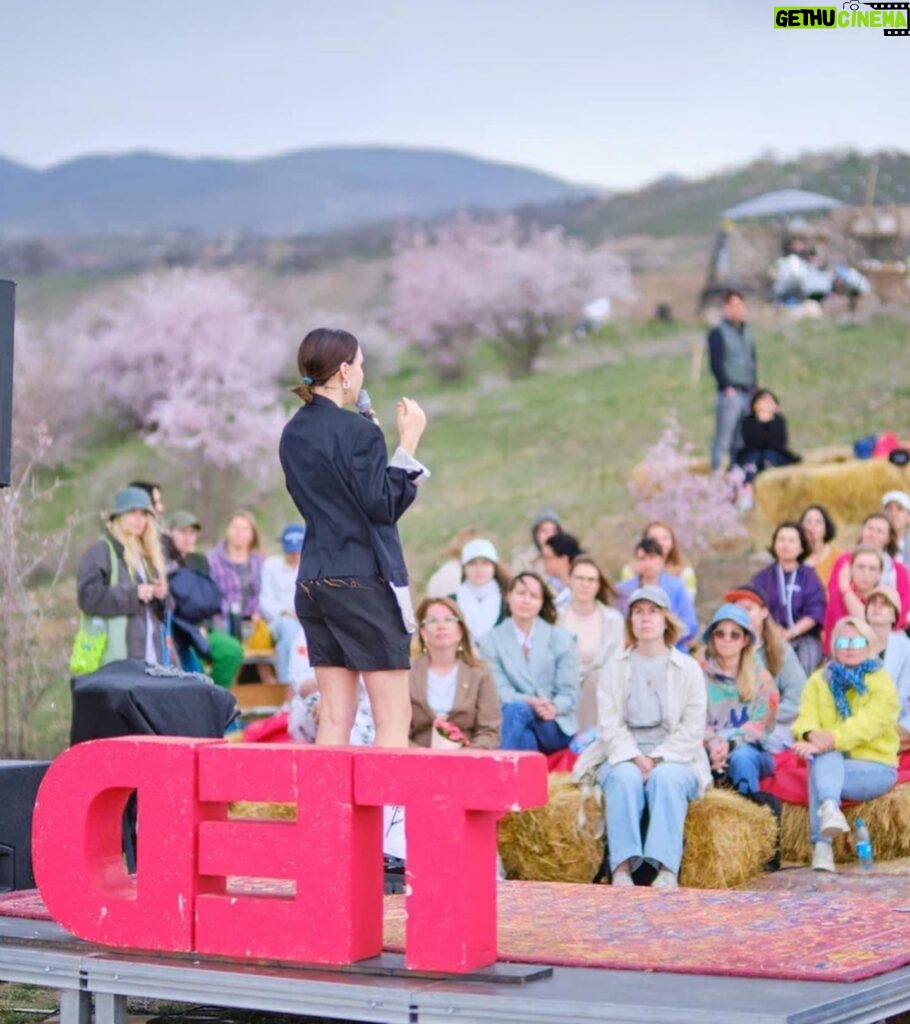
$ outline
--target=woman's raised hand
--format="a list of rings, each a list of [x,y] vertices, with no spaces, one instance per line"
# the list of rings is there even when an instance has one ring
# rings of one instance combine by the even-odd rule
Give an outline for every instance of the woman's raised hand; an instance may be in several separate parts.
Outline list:
[[[409,454],[413,456],[426,426],[426,414],[417,402],[404,396],[396,404],[396,417],[401,447]]]

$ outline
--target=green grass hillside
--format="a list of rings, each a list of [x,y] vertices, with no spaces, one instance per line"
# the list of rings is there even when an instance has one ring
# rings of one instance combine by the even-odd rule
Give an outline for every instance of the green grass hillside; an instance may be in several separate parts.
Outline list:
[[[402,394],[419,399],[429,411],[429,426],[419,454],[434,474],[400,524],[416,594],[441,559],[449,538],[460,527],[473,523],[489,535],[506,557],[514,545],[527,542],[530,517],[541,507],[554,506],[611,574],[619,571],[642,525],[627,491],[631,472],[660,434],[665,417],[674,410],[697,455],[706,453],[712,430],[713,386],[704,369],[698,384],[692,381],[693,348],[704,344],[701,330],[672,331],[615,324],[586,342],[552,350],[537,376],[519,381],[507,380],[489,352],[480,352],[472,379],[444,387],[431,378],[417,357],[411,355],[398,375],[367,381],[391,442],[395,399]],[[793,448],[800,450],[845,442],[890,428],[906,435],[910,421],[910,379],[905,371],[908,326],[898,320],[880,319],[859,325],[822,322],[787,328],[757,328],[761,381],[778,392],[789,420]],[[134,474],[163,479],[171,509],[187,500],[178,466],[167,465],[137,440],[110,440],[70,468],[69,480],[47,518],[48,529],[75,507],[83,514],[82,541],[95,534],[102,498]],[[699,561],[701,612],[706,615],[726,586],[752,574],[748,549],[711,553]],[[65,742],[68,711],[67,688],[61,679],[35,720],[40,752],[49,754]],[[269,539],[294,513],[276,471],[273,485],[256,509]],[[766,542],[770,526],[749,522],[755,548]],[[206,542],[214,541],[223,524],[210,521]],[[881,496],[869,494],[870,510]]]

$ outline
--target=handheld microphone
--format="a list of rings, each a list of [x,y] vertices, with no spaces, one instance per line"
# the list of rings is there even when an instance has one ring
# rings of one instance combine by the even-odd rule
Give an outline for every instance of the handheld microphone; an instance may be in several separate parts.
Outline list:
[[[371,399],[366,389],[361,389],[356,400],[356,408],[359,414],[379,425],[378,419],[373,411]]]

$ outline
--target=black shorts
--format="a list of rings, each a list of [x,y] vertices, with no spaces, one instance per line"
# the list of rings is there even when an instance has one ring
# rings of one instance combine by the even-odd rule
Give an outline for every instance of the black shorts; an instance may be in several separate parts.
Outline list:
[[[310,663],[315,667],[341,667],[360,672],[405,669],[410,668],[410,634],[405,630],[399,605],[388,584],[378,577],[348,577],[297,581],[295,608],[306,636]]]

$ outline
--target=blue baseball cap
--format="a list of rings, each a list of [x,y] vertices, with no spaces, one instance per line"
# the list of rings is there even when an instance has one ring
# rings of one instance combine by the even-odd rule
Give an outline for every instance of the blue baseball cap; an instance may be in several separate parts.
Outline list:
[[[755,640],[755,635],[752,629],[749,617],[746,611],[738,605],[730,603],[724,603],[718,608],[704,632],[702,638],[703,643],[707,644],[716,626],[723,621],[731,621],[741,628],[753,644]]]
[[[284,529],[280,538],[283,550],[285,554],[291,554],[300,553],[304,544],[305,534],[305,526],[298,524],[289,524]]]

